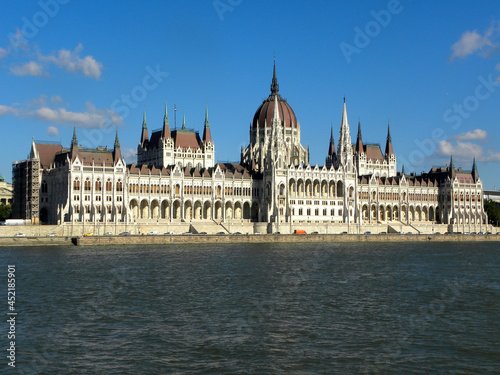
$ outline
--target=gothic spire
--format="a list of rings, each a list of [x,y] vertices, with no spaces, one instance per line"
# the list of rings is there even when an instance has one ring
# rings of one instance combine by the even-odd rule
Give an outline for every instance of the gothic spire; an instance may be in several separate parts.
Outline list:
[[[39,157],[39,155],[34,138],[33,136],[32,138],[32,142],[30,155],[30,159],[38,159]]]
[[[184,113],[183,118],[182,130],[186,130],[186,126],[185,115]]]
[[[279,90],[279,85],[276,76],[276,65],[274,60],[273,75],[273,77],[271,87],[271,94],[278,94]]]
[[[71,152],[71,158],[73,162],[76,158],[77,153],[78,155],[78,143],[76,133],[76,127],[74,127],[73,138],[72,137]]]
[[[167,101],[165,104],[165,111],[163,125],[163,135],[164,139],[170,138],[171,134],[170,135],[169,120],[167,110]]]
[[[338,148],[337,152],[337,156],[340,160],[340,164],[345,164],[349,159],[352,154],[352,146],[351,142],[350,131],[347,117],[347,113],[345,99],[344,97],[342,119],[340,133]]]
[[[279,112],[278,99],[276,95],[274,98],[274,106],[273,119],[273,123],[276,123],[277,125],[281,125],[280,117]]]
[[[450,178],[452,178],[453,179],[455,175],[455,167],[453,161],[453,157],[451,154],[450,158],[449,171]]]
[[[116,134],[114,146],[114,160],[115,164],[122,158],[121,151],[121,149],[118,134],[118,128],[116,131]]]
[[[212,142],[211,138],[211,134],[210,129],[208,117],[208,107],[206,107],[205,119],[203,137],[203,141],[205,144],[209,142]]]
[[[331,135],[329,144],[328,157],[328,158],[333,159],[335,155],[335,148],[333,134],[333,126],[331,129]]]
[[[394,154],[393,151],[392,142],[390,132],[390,126],[388,123],[388,128],[387,139],[386,143],[385,154],[386,158],[388,158],[392,155]]]
[[[77,148],[78,144],[76,133],[76,127],[75,125],[74,129],[72,141],[72,147],[76,146]]]
[[[473,181],[476,182],[478,181],[479,177],[475,156],[473,160],[472,173]]]
[[[356,151],[358,154],[358,155],[365,151],[363,146],[361,129],[360,125],[360,121],[358,121],[358,131],[356,145]]]
[[[147,127],[146,118],[146,111],[144,110],[143,118],[142,131],[141,138],[141,142],[139,142],[143,145],[147,142],[149,141],[148,131]]]

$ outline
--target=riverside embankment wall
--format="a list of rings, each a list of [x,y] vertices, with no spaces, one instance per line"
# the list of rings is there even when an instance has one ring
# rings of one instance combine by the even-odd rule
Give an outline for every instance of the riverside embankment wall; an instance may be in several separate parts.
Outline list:
[[[500,235],[405,235],[393,234],[371,235],[354,235],[350,234],[338,235],[328,235],[324,234],[310,235],[265,235],[183,235],[149,236],[85,237],[78,238],[76,244],[80,246],[109,245],[135,245],[154,244],[158,245],[165,244],[184,243],[188,244],[205,243],[226,243],[230,244],[247,243],[328,243],[353,242],[472,242],[483,242],[487,241],[498,242],[500,251]]]

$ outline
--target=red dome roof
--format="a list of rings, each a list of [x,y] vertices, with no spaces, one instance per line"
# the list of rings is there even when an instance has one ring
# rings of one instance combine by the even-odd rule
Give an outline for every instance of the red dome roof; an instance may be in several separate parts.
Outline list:
[[[258,121],[259,127],[263,127],[267,120],[267,126],[271,128],[274,114],[275,100],[275,96],[277,99],[279,115],[282,125],[284,121],[286,128],[297,128],[297,120],[294,112],[285,99],[284,99],[278,94],[279,88],[276,76],[276,71],[274,65],[273,78],[271,88],[271,95],[266,99],[265,99],[256,112],[253,119],[252,126],[256,127]]]

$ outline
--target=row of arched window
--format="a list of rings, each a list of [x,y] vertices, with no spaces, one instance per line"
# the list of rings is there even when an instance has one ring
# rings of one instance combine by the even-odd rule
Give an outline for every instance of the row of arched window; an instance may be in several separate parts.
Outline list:
[[[83,183],[84,191],[92,191],[92,183],[88,177]],[[101,192],[103,188],[103,183],[99,177],[95,182],[95,192]],[[80,191],[81,183],[77,176],[73,182],[73,191]],[[105,184],[106,192],[113,192],[113,183],[109,177]],[[123,192],[123,183],[120,179],[116,184],[116,192]]]

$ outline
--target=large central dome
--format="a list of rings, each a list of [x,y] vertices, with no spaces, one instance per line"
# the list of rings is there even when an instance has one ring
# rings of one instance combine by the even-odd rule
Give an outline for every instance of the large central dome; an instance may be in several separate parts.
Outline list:
[[[297,120],[294,112],[285,99],[282,98],[279,94],[279,87],[276,76],[276,70],[274,64],[273,77],[271,85],[271,93],[269,97],[265,99],[256,112],[253,119],[252,126],[255,128],[258,122],[260,128],[263,128],[264,126],[271,127],[274,113],[275,102],[275,98],[277,98],[279,116],[282,124],[284,123],[285,127],[290,128],[297,128]]]

